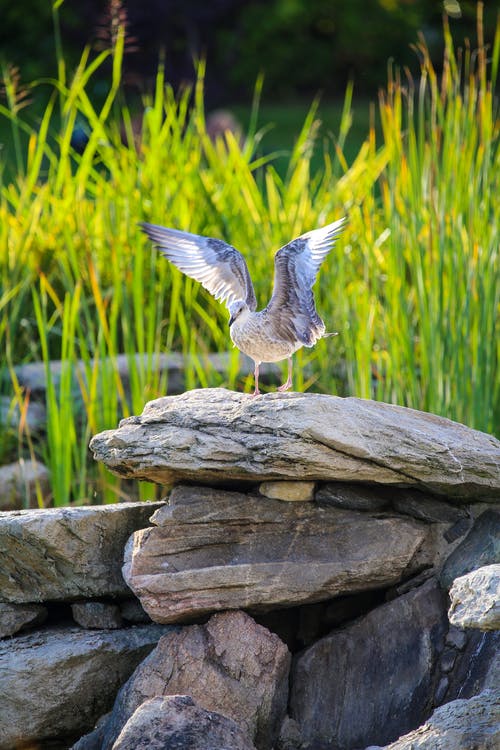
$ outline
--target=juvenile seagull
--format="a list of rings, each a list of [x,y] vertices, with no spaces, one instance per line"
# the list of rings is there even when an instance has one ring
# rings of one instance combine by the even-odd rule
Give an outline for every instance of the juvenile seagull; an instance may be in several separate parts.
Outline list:
[[[262,311],[256,311],[257,303],[250,275],[243,254],[224,241],[147,223],[140,224],[143,230],[167,259],[185,274],[201,283],[214,297],[227,305],[230,314],[229,325],[231,338],[236,347],[253,359],[255,364],[255,396],[259,394],[259,366],[261,362],[276,362],[288,358],[288,379],[278,390],[285,391],[292,387],[292,354],[303,346],[312,347],[320,338],[330,335],[325,332],[325,326],[316,310],[312,289],[320,267],[346,223],[343,218],[331,224],[304,234],[279,249],[275,256],[274,290],[269,303]]]

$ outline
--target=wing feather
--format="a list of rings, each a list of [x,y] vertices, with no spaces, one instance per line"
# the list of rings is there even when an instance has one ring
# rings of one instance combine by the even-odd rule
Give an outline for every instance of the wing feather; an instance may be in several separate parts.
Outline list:
[[[266,310],[271,315],[278,334],[290,338],[294,337],[307,346],[313,345],[317,339],[324,335],[325,327],[316,310],[312,288],[316,280],[320,267],[347,222],[343,217],[338,221],[321,228],[302,235],[281,248],[275,255],[275,268],[273,293]]]
[[[141,223],[141,228],[158,248],[164,256],[186,275],[200,282],[214,297],[227,305],[236,300],[244,300],[252,312],[256,309],[257,304],[254,290],[245,259],[239,251],[224,241],[147,223]]]

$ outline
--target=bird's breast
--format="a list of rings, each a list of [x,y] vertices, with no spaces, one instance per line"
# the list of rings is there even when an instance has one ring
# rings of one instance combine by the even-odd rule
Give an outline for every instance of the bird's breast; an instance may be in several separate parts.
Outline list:
[[[260,312],[251,314],[242,321],[236,319],[232,325],[230,331],[231,338],[236,347],[256,361],[263,362],[275,362],[287,358],[303,345],[299,342],[285,339],[276,334],[271,323]]]

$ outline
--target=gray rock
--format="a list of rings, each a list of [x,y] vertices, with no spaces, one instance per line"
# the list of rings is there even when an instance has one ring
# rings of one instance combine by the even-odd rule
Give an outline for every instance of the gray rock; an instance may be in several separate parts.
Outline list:
[[[132,532],[148,524],[149,515],[162,504],[123,503],[114,505],[22,511],[0,514],[0,601],[15,603],[30,603],[48,601],[73,601],[82,598],[125,596],[129,591],[121,575],[121,569],[124,545]]]
[[[450,626],[446,638],[446,644],[451,646],[461,651],[465,648],[468,639],[466,633],[461,629],[454,626]]]
[[[331,505],[340,508],[351,510],[355,510],[372,512],[388,508],[390,504],[389,500],[379,491],[362,485],[348,484],[341,482],[329,482],[322,485],[316,493],[315,498],[316,502],[325,505]]]
[[[61,738],[76,737],[92,728],[97,718],[109,709],[120,685],[126,680],[137,665],[151,650],[168,628],[153,625],[117,631],[83,631],[77,628],[51,628],[0,643],[0,691],[2,706],[0,724],[0,750],[10,750],[25,743],[33,746]]]
[[[486,691],[467,700],[455,700],[436,709],[430,718],[420,727],[381,750],[497,750],[500,746],[500,702],[498,694],[491,691]]]
[[[25,507],[38,508],[38,490],[42,501],[47,501],[51,491],[50,484],[50,472],[41,462],[29,460],[23,460],[8,464],[0,467],[0,511],[6,511],[17,510]]]
[[[139,707],[126,724],[113,746],[113,750],[226,750],[256,750],[247,736],[234,721],[218,713],[208,711],[196,704],[190,696],[177,695],[163,698],[159,697],[148,700]]]
[[[47,611],[45,607],[41,605],[27,605],[0,603],[0,638],[4,638],[12,635],[27,627],[32,627],[43,623],[47,616]]]
[[[22,415],[31,434],[40,432],[44,430],[46,425],[46,410],[43,404],[30,400],[25,414]],[[7,396],[0,396],[0,425],[9,427],[14,430],[18,430],[20,423],[21,417],[19,405]],[[45,367],[43,363],[41,367]]]
[[[103,602],[81,602],[76,603],[71,606],[73,618],[77,624],[86,629],[116,629],[122,627],[122,618],[119,605]]]
[[[308,503],[286,503],[262,497],[204,487],[181,487],[172,490],[168,504],[155,513],[151,520],[158,526],[137,532],[127,546],[125,554],[124,577],[152,619],[157,622],[181,622],[202,614],[223,609],[251,608],[255,611],[324,600],[343,593],[352,593],[381,587],[398,581],[411,571],[413,557],[425,542],[428,526],[406,518],[375,518],[367,514]]]
[[[373,610],[364,617],[318,641],[296,658],[293,666],[289,714],[297,721],[306,746],[321,750],[334,747],[338,750],[346,750],[389,741],[421,723],[425,719],[432,704],[435,665],[443,644],[447,626],[444,598],[436,582],[430,581],[419,588]]]
[[[433,523],[437,522],[454,524],[462,518],[467,518],[467,513],[466,509],[449,504],[451,503],[444,502],[418,491],[406,491],[393,492],[392,503],[394,510],[400,513],[409,515],[417,519]]]
[[[468,698],[488,689],[498,689],[500,682],[500,631],[479,631],[469,630],[467,644],[464,650],[458,653],[452,671],[448,673],[449,681],[449,687],[445,697],[446,702],[459,698]]]
[[[464,628],[476,628],[480,630],[500,630],[500,564],[493,564],[478,569],[458,578],[454,581],[449,593],[451,604],[449,610],[449,619],[452,624]]]
[[[286,711],[290,654],[278,637],[257,624],[241,611],[216,614],[204,625],[187,626],[168,634],[160,640],[156,649],[138,668],[126,685],[119,692],[112,714],[103,731],[101,750],[110,750],[126,723],[139,706],[149,699],[159,696],[188,694],[204,709],[217,712],[237,722],[260,750],[269,750],[275,742]]]
[[[488,497],[498,501],[500,494],[500,442],[493,437],[440,417],[405,408],[367,400],[306,393],[270,393],[258,398],[221,389],[202,389],[149,402],[141,416],[124,419],[117,430],[106,431],[94,437],[90,444],[95,456],[118,475],[168,484],[184,480],[206,482],[251,480],[256,481],[287,479],[349,481],[420,487],[457,499],[471,497]]]
[[[441,585],[448,590],[455,579],[480,567],[500,562],[500,512],[490,509],[481,514],[476,520],[472,528],[467,535],[454,550],[447,560],[443,567],[440,577]]]

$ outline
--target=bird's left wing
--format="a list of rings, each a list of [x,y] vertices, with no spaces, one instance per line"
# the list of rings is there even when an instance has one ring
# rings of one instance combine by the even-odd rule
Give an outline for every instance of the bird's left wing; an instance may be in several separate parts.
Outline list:
[[[141,223],[141,228],[166,257],[180,270],[188,276],[200,282],[214,297],[227,305],[236,300],[244,300],[252,311],[256,309],[257,303],[252,283],[245,260],[240,252],[224,241],[147,223]]]

